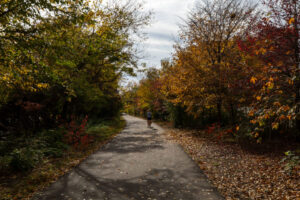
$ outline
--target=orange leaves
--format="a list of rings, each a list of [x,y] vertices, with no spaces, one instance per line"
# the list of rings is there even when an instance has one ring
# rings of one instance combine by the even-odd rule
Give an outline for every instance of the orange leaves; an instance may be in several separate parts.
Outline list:
[[[280,107],[280,110],[282,110],[286,112],[290,110],[290,107],[287,105]]]
[[[267,53],[267,50],[265,48],[261,48],[257,50],[255,50],[255,54],[258,55],[263,55]]]
[[[257,79],[258,78],[252,77],[251,76],[250,82],[254,84],[256,83]]]
[[[292,24],[295,22],[295,18],[291,17],[293,18],[290,18],[288,23],[291,25]]]
[[[283,121],[287,119],[287,116],[283,115],[282,114],[279,118],[280,121]]]
[[[277,122],[273,123],[272,124],[272,128],[273,130],[277,130],[279,127],[279,123]]]
[[[278,107],[282,105],[281,104],[280,102],[274,102],[273,105]]]
[[[248,113],[248,117],[249,115],[250,117],[254,116],[254,111],[252,110]]]
[[[270,115],[268,113],[264,115],[264,119],[269,119],[270,117]]]
[[[274,88],[274,83],[270,81],[266,83],[266,86],[269,88],[267,89],[271,89],[270,90]]]
[[[261,101],[261,96],[258,96],[256,97],[257,101]]]

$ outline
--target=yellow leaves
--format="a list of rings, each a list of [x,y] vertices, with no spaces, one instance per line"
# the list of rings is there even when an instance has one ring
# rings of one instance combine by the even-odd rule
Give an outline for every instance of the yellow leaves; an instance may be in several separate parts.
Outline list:
[[[236,128],[236,131],[239,131],[240,129],[240,127],[238,125]]]
[[[289,115],[287,116],[288,120],[291,120],[291,117],[293,116]]]
[[[261,49],[261,54],[263,55],[267,52],[266,49],[262,48]]]
[[[259,102],[261,100],[261,96],[257,96],[256,98]]]
[[[256,83],[257,79],[256,77],[251,77],[250,82],[254,84]]]
[[[260,120],[262,121],[259,121],[259,126],[262,127],[265,125],[264,121]]]
[[[277,130],[279,127],[279,123],[277,122],[273,123],[272,124],[272,128],[273,130]]]
[[[274,83],[271,81],[270,81],[266,83],[266,86],[269,88],[267,89],[271,89],[270,90],[274,88]]]
[[[41,89],[44,89],[49,87],[49,84],[45,83],[38,83],[36,86]]]
[[[5,74],[1,77],[0,78],[1,79],[6,82],[8,82],[12,79],[11,78],[9,74]]]
[[[257,131],[254,135],[254,138],[258,138],[259,137],[259,133]]]
[[[288,23],[290,24],[290,25],[295,22],[295,20],[292,16],[292,19],[291,17]]]
[[[45,83],[36,83],[36,80],[34,80],[34,76],[31,74],[29,73],[32,71],[27,69],[23,67],[18,69],[17,69],[15,73],[4,73],[1,75],[0,76],[0,81],[3,81],[6,86],[10,88],[18,88],[27,91],[35,92],[38,90],[45,89],[49,87],[49,84]]]
[[[259,50],[255,50],[255,54],[257,55],[262,54],[263,55],[267,53],[267,50],[264,48],[260,48]]]
[[[242,98],[238,101],[241,103],[245,102],[247,100],[244,98]]]
[[[251,120],[250,123],[255,124],[258,122],[255,120]]]
[[[88,28],[95,29],[96,25],[93,23],[89,25],[88,24]]]

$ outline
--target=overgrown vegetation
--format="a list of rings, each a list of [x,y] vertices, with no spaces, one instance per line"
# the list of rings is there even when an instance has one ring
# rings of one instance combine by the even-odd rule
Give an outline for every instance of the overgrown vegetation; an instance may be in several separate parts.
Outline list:
[[[63,169],[65,159],[68,165],[75,159],[81,159],[85,153],[79,153],[89,151],[96,144],[110,137],[119,127],[118,119],[122,105],[119,91],[119,82],[124,75],[133,75],[137,64],[136,41],[144,38],[139,30],[149,23],[149,13],[141,12],[142,5],[133,1],[116,1],[106,4],[99,0],[92,1],[88,0],[27,0],[6,0],[0,2],[0,147],[1,197],[18,197],[18,192],[22,196],[35,190],[36,186],[51,179],[57,171]]]
[[[15,146],[10,154],[3,151],[5,153],[1,155],[0,174],[0,200],[21,199],[28,199],[37,191],[48,185],[73,167],[77,165],[84,159],[92,153],[97,150],[112,137],[123,129],[125,125],[125,121],[117,118],[106,120],[89,121],[82,131],[82,142],[78,144],[74,143],[65,143],[70,138],[66,138],[66,130],[58,129],[45,131],[35,135],[31,139],[27,139],[27,143],[20,145],[17,140],[13,145]],[[91,138],[88,141],[83,138]],[[21,173],[25,171],[27,173]]]

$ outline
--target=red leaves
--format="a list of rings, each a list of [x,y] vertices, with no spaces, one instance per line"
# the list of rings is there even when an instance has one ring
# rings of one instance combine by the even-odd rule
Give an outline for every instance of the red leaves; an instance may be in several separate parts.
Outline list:
[[[209,134],[213,133],[215,130],[220,128],[220,124],[214,123],[215,124],[211,124],[206,130],[206,133]]]
[[[37,111],[41,110],[44,106],[38,103],[27,101],[19,103],[24,110],[28,112]]]
[[[224,136],[228,135],[232,135],[237,131],[239,130],[239,127],[234,128],[236,129],[230,128],[227,129],[223,130],[225,129],[220,129],[220,124],[216,123],[213,124],[206,129],[205,132],[210,135],[213,133],[217,133],[217,137],[220,141]]]
[[[92,140],[93,138],[85,133],[85,128],[87,124],[88,116],[86,116],[81,122],[80,124],[77,124],[75,119],[76,118],[72,117],[72,121],[66,126],[68,131],[65,137],[66,142],[71,145],[75,148],[83,148],[87,146]]]

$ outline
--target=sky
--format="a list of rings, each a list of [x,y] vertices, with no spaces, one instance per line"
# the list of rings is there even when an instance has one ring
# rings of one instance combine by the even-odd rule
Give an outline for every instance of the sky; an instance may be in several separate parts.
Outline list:
[[[141,31],[145,33],[148,39],[141,44],[137,44],[141,53],[138,55],[141,59],[139,61],[139,67],[144,63],[146,64],[147,68],[151,67],[160,68],[160,60],[165,59],[171,58],[174,51],[173,46],[178,39],[180,28],[180,24],[184,24],[184,20],[188,17],[188,13],[197,5],[195,4],[201,0],[136,0],[139,2],[144,2],[144,12],[151,11],[153,14],[151,24]],[[127,83],[132,81],[137,82],[143,78],[143,73],[137,73],[137,77],[124,76],[121,85],[126,85]],[[258,0],[249,0],[253,2],[258,2]],[[109,0],[103,0],[106,1],[111,1]]]
[[[183,19],[185,19],[189,10],[191,10],[195,4],[196,0],[146,0],[144,5],[145,9],[153,12],[153,17],[151,25],[147,27],[144,31],[147,34],[148,38],[143,45],[143,57],[140,62],[142,63],[146,63],[148,67],[155,67],[159,68],[161,59],[170,58],[173,51],[173,46],[178,36],[179,30],[179,24],[183,23]]]

